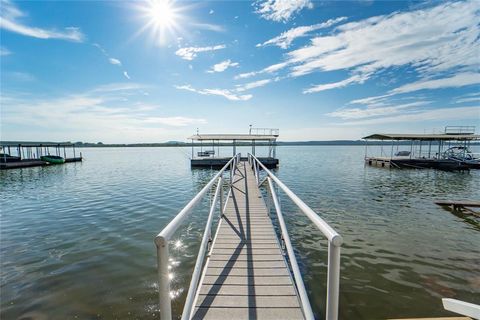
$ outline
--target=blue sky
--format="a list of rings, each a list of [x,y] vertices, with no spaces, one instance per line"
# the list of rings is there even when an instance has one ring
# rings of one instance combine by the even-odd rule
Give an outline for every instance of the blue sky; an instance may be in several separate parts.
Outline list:
[[[292,1],[270,0],[252,2],[242,1],[58,1],[25,1],[17,2],[1,0],[0,32],[1,102],[1,140],[98,141],[107,143],[158,142],[184,139],[199,129],[201,133],[245,133],[249,125],[280,128],[281,140],[313,140],[358,139],[373,132],[439,132],[447,125],[475,125],[480,131],[480,47],[480,1],[321,1],[300,0]]]

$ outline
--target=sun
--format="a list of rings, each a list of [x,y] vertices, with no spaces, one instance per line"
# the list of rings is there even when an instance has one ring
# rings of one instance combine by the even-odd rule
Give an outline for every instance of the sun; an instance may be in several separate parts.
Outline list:
[[[181,27],[182,17],[181,12],[184,8],[176,6],[175,2],[172,0],[148,0],[143,2],[137,6],[137,10],[141,12],[141,17],[144,22],[144,26],[139,32],[148,31],[154,42],[161,45],[166,44],[170,38],[175,38]]]
[[[156,0],[154,1],[150,1],[150,6],[148,10],[148,13],[152,22],[156,28],[165,28],[169,29],[169,28],[173,27],[176,22],[176,14],[175,9],[172,5],[172,2],[168,0]]]

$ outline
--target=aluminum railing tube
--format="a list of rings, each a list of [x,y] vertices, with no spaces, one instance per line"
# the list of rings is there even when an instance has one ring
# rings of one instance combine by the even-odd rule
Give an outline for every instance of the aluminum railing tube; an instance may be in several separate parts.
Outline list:
[[[218,182],[215,194],[212,203],[208,217],[204,233],[202,240],[194,269],[190,283],[186,300],[184,306],[181,320],[189,320],[191,315],[192,307],[197,289],[198,283],[202,270],[203,263],[210,238],[211,238],[211,230],[213,218],[216,206],[220,193],[223,192],[223,181],[222,177],[218,178]],[[222,205],[220,202],[220,209]]]
[[[340,246],[343,242],[343,238],[325,221],[321,218],[307,205],[273,174],[254,156],[250,154],[254,162],[258,163],[258,164],[267,174],[285,193],[302,211],[317,227],[327,238],[330,241],[336,246]]]
[[[162,320],[172,320],[171,307],[170,282],[168,268],[169,256],[168,241],[178,228],[188,216],[191,211],[200,203],[203,197],[210,189],[218,178],[222,176],[226,169],[233,163],[236,165],[237,156],[233,156],[229,161],[202,189],[155,238],[155,242],[157,249],[158,278],[160,314]]]
[[[289,259],[296,285],[297,291],[300,296],[300,300],[305,319],[310,320],[314,320],[314,316],[308,297],[302,277],[295,255],[290,239],[286,225],[283,216],[276,192],[273,186],[272,181],[269,176],[267,179],[270,191],[274,204],[280,226],[282,235]]]

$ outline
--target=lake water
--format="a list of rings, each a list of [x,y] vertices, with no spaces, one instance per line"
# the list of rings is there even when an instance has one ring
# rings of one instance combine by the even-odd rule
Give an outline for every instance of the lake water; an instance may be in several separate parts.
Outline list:
[[[99,148],[81,150],[86,160],[82,163],[4,171],[0,172],[1,202],[1,319],[158,319],[156,283],[156,254],[153,238],[203,186],[215,172],[211,170],[190,170],[187,148]],[[480,304],[480,227],[478,223],[456,216],[432,203],[437,199],[480,199],[480,171],[457,173],[428,170],[393,170],[363,166],[363,147],[320,146],[316,147],[278,147],[280,166],[276,173],[291,189],[339,232],[345,238],[342,249],[340,319],[377,319],[409,317],[447,316],[453,314],[443,311],[440,297],[450,297]],[[322,318],[325,307],[326,267],[326,244],[321,235],[286,197],[281,195],[282,206],[316,317]],[[172,241],[173,301],[175,316],[180,314],[206,219],[208,198],[177,233]]]

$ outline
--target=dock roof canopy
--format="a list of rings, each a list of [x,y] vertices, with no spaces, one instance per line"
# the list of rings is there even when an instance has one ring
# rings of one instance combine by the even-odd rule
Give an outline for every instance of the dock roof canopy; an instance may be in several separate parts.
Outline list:
[[[456,140],[458,141],[473,140],[480,140],[480,135],[470,134],[373,134],[362,138],[368,140],[415,140],[434,141],[439,140],[452,141]]]
[[[0,146],[9,147],[7,146],[13,147],[11,146],[18,147],[18,146],[25,147],[59,147],[57,146],[64,147],[70,147],[74,146],[74,144],[69,142],[40,142],[16,141],[0,141]]]
[[[272,135],[264,135],[244,134],[201,134],[197,135],[193,135],[188,138],[189,139],[197,141],[208,140],[217,140],[232,141],[234,140],[239,141],[250,141],[254,140],[259,141],[275,141],[278,136]]]

